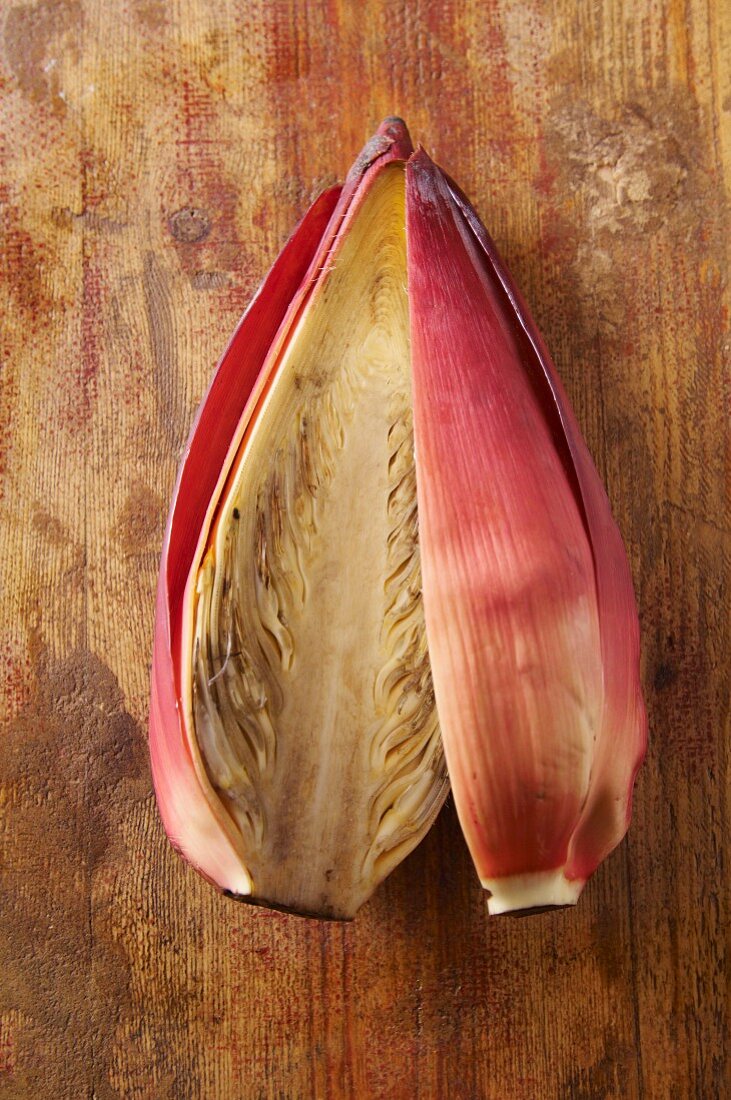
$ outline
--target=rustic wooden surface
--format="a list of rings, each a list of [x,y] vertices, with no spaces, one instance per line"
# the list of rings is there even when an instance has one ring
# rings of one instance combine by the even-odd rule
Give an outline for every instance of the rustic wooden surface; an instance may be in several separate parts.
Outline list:
[[[0,422],[0,678],[3,722],[0,755],[0,1093],[1,1097],[302,1098],[565,1100],[722,1097],[728,1066],[725,978],[728,905],[729,606],[728,413],[727,211],[723,176],[731,164],[731,8],[720,2],[480,0],[326,0],[6,0],[2,5],[2,410]],[[155,573],[169,494],[194,409],[238,315],[312,195],[343,172],[382,116],[397,112],[470,194],[512,266],[555,355],[627,540],[640,601],[651,742],[629,838],[592,880],[576,911],[490,920],[449,804],[423,845],[386,883],[351,926],[328,925],[250,909],[219,897],[179,861],[165,841],[152,795],[145,746]]]

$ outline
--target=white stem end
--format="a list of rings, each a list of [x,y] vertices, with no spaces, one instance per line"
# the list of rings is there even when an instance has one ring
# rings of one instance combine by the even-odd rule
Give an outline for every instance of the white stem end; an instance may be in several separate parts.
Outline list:
[[[491,893],[487,903],[489,914],[495,915],[517,910],[553,906],[575,905],[586,882],[582,879],[570,880],[565,877],[563,867],[548,871],[523,874],[494,879],[482,879],[482,886]]]

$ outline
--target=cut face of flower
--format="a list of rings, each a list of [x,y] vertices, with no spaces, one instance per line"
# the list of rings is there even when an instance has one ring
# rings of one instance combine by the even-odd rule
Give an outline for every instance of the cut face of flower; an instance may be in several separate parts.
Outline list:
[[[428,830],[447,794],[449,766],[460,821],[493,911],[576,900],[586,878],[627,830],[633,778],[644,748],[644,718],[637,676],[637,620],[626,557],[601,485],[540,338],[486,234],[463,195],[421,150],[414,154],[403,122],[388,119],[359,157],[343,189],[318,199],[281,255],[232,340],[199,413],[176,486],[161,566],[153,673],[150,752],[161,815],[175,847],[221,889],[263,904],[321,916],[349,918]]]

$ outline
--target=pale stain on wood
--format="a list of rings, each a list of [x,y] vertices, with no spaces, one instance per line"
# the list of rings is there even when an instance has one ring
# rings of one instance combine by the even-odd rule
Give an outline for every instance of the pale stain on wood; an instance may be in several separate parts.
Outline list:
[[[0,379],[0,711],[3,750],[0,767],[0,1092],[4,1096],[188,1097],[562,1100],[722,1096],[729,1066],[727,1012],[729,681],[728,351],[728,207],[731,77],[720,47],[731,38],[731,8],[698,0],[583,5],[516,0],[296,4],[287,0],[8,1],[2,20],[2,331]],[[640,603],[651,738],[628,841],[599,871],[576,909],[515,920],[488,917],[450,804],[424,842],[386,882],[351,925],[340,927],[244,907],[220,897],[179,862],[164,837],[152,799],[144,736],[157,562],[166,502],[194,409],[242,308],[315,191],[341,176],[380,118],[397,112],[473,198],[518,279],[552,349],[627,540]]]

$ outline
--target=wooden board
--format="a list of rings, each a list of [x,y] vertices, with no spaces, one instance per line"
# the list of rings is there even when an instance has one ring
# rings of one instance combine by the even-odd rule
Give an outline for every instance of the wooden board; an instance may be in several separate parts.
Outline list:
[[[728,481],[727,269],[731,11],[725,3],[507,0],[322,0],[7,0],[2,6],[2,350],[0,442],[0,685],[3,719],[0,759],[0,1093],[1,1097],[320,1098],[552,1100],[721,1097],[727,1077],[729,552]],[[384,885],[351,926],[324,924],[250,909],[219,897],[177,859],[164,838],[150,786],[145,733],[155,580],[168,497],[194,410],[238,315],[313,194],[342,174],[382,116],[397,112],[473,199],[516,275],[555,356],[627,541],[641,609],[644,675],[652,736],[629,838],[596,875],[576,909],[524,919],[489,918],[450,803],[423,844]]]

